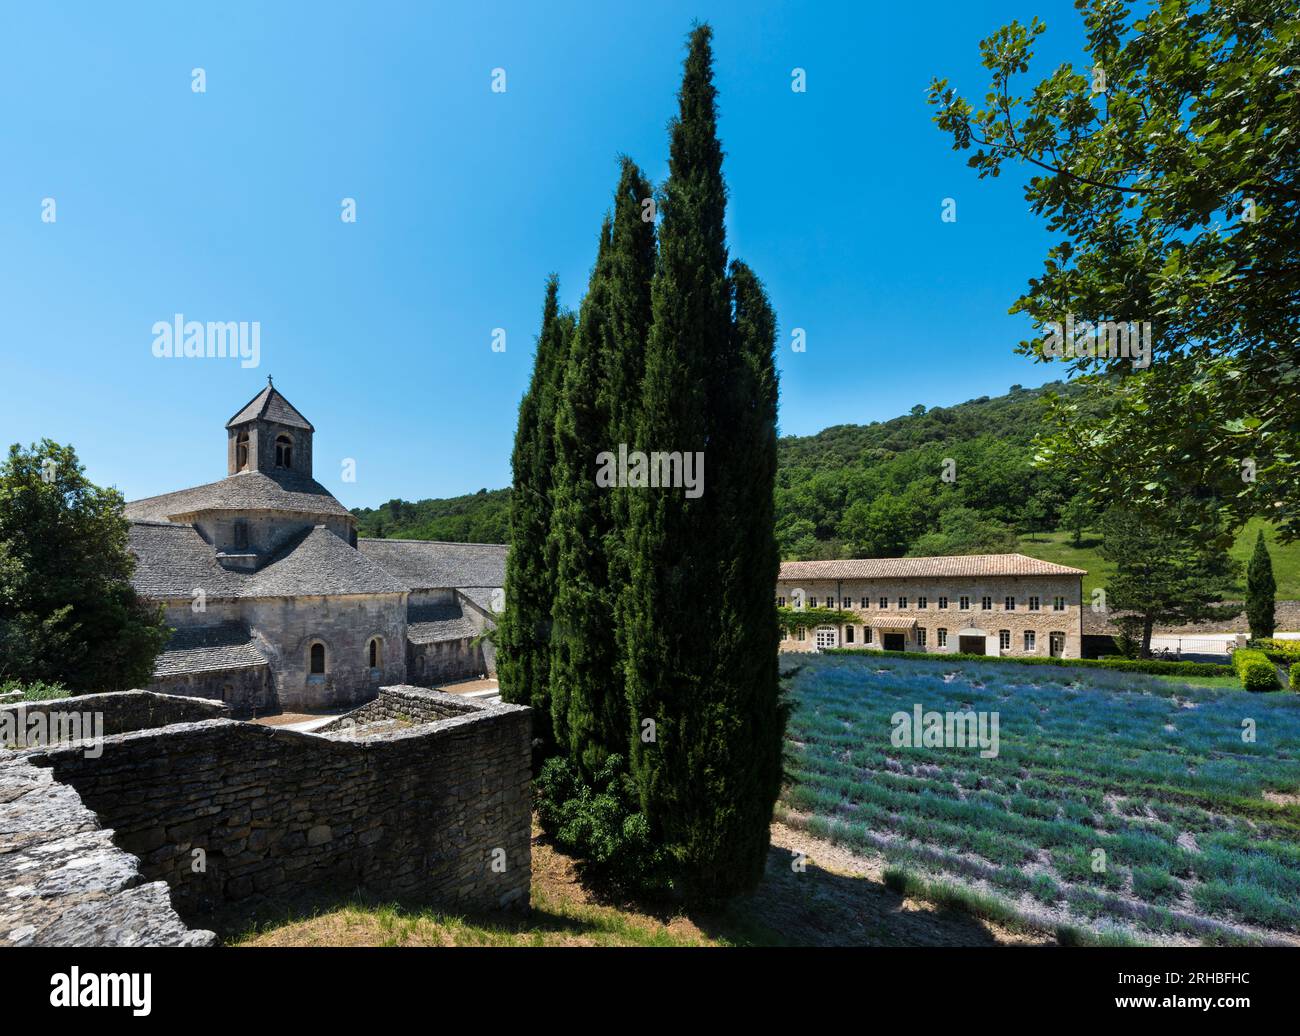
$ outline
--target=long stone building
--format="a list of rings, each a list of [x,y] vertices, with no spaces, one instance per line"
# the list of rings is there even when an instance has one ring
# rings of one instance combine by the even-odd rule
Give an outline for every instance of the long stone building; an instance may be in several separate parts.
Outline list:
[[[776,592],[778,606],[844,611],[852,614],[851,622],[809,625],[784,632],[780,647],[785,652],[841,647],[850,649],[982,654],[992,656],[1037,656],[1080,657],[1082,642],[1082,578],[1087,571],[1014,554],[941,557],[786,562],[781,565]]]
[[[491,645],[481,637],[491,627],[503,584],[506,546],[358,538],[355,517],[313,477],[313,427],[268,380],[268,385],[226,423],[226,477],[216,482],[128,503],[129,546],[136,559],[135,588],[143,598],[161,603],[174,634],[156,664],[151,690],[222,700],[239,713],[326,708],[359,704],[374,698],[380,685],[426,686],[495,673]]]

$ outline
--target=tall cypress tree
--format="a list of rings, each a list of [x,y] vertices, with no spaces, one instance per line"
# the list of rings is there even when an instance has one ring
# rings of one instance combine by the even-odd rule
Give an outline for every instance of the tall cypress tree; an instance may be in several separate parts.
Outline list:
[[[1252,638],[1258,639],[1272,637],[1275,630],[1275,601],[1276,585],[1269,554],[1262,530],[1260,530],[1247,570],[1246,595],[1246,615]]]
[[[555,414],[573,325],[572,317],[558,310],[558,279],[553,275],[548,279],[541,327],[530,385],[521,402],[512,460],[513,475],[510,514],[510,543],[505,576],[505,608],[500,622],[498,672],[503,701],[529,705],[534,708],[534,738],[540,741],[543,755],[553,743],[549,699],[551,611],[555,590],[554,566],[548,542],[553,487]]]
[[[684,887],[696,898],[714,899],[751,886],[761,873],[775,791],[770,774],[780,765],[780,715],[774,692],[776,629],[771,592],[775,576],[771,518],[774,463],[768,457],[774,422],[760,377],[763,336],[773,330],[761,289],[742,266],[734,290],[744,293],[745,321],[734,325],[724,226],[726,192],[721,173],[722,150],[717,137],[710,29],[701,25],[692,32],[670,145],[670,174],[664,190],[638,437],[640,450],[705,454],[705,493],[693,499],[679,488],[634,490],[630,515],[631,579],[627,597],[628,701],[633,730],[632,767],[644,813],[677,862]],[[639,735],[646,720],[653,720],[654,740]],[[761,701],[762,716],[748,717],[743,710]],[[740,571],[756,562],[758,576]],[[757,549],[757,559],[739,552]]]
[[[614,631],[613,606],[605,547],[611,531],[611,506],[605,490],[596,483],[596,455],[609,448],[610,413],[600,391],[610,344],[608,272],[612,227],[607,217],[601,228],[598,252],[569,352],[556,416],[554,490],[549,549],[555,558],[556,591],[552,610],[553,624],[550,673],[552,722],[557,746],[577,762],[588,779],[600,770],[611,747],[603,722],[609,696],[621,699]]]
[[[598,457],[603,453],[617,455],[620,444],[633,440],[650,316],[650,288],[654,266],[654,227],[642,208],[652,189],[634,163],[623,157],[612,217],[602,226],[598,255],[570,350],[556,425],[555,493],[550,535],[556,556],[557,589],[553,613],[551,703],[556,740],[591,780],[612,753],[627,757],[629,730],[619,632],[619,598],[629,576],[625,541],[627,488],[597,484]]]

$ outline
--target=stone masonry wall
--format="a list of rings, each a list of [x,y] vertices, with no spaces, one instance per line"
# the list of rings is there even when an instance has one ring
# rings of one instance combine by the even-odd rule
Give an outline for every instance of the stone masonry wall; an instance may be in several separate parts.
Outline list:
[[[93,717],[98,717],[98,733],[107,736],[129,731],[162,727],[171,724],[229,717],[230,711],[224,704],[187,697],[137,691],[128,691],[75,696],[51,700],[13,703],[0,706],[0,744],[15,748],[12,739],[4,737],[7,731],[27,730],[30,717],[76,717],[83,732],[93,733],[91,726]]]
[[[398,698],[424,695],[427,716],[452,711],[453,717],[355,738],[319,736],[224,719],[121,734],[104,740],[102,756],[90,759],[73,746],[32,755],[33,762],[51,767],[56,781],[70,785],[115,833],[116,844],[139,857],[144,878],[167,881],[180,916],[192,921],[226,905],[259,897],[286,897],[312,889],[361,887],[375,895],[419,899],[472,911],[527,904],[530,881],[531,711],[519,706],[474,704],[437,692],[400,687]]]

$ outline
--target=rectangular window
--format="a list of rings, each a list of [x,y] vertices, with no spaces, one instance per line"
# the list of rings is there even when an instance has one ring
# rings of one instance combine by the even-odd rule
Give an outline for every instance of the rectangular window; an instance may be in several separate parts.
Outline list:
[[[848,597],[844,597],[842,600],[842,609],[852,609],[852,599]]]
[[[946,610],[948,607],[948,598],[945,596],[939,596],[937,600],[937,606],[939,610]]]
[[[927,608],[928,600],[927,596],[919,596],[917,600],[917,608],[923,610]]]
[[[981,610],[992,610],[992,600],[991,596],[986,595],[981,598]]]
[[[860,598],[860,605],[861,609],[868,609],[869,605],[869,598],[865,596]]]
[[[809,597],[809,608],[816,608],[817,604],[818,598],[814,596]]]
[[[785,607],[786,601],[785,596],[778,596],[777,601],[778,607]]]
[[[1004,599],[1004,610],[1008,611],[1012,611],[1016,609],[1016,600],[1014,596],[1006,596]]]
[[[999,630],[999,645],[1002,650],[1009,650],[1011,645],[1011,632],[1008,630]]]
[[[1036,644],[1036,636],[1035,631],[1031,630],[1024,631],[1024,650],[1027,652],[1034,652]]]
[[[898,599],[898,609],[901,610],[908,608],[908,598],[904,596],[900,596]]]
[[[970,600],[969,596],[963,595],[959,597],[959,610],[970,610]]]
[[[883,596],[879,598],[879,607],[882,609],[888,609],[888,598]]]
[[[1028,611],[1036,612],[1040,610],[1040,598],[1037,596],[1030,596],[1028,600]]]
[[[948,642],[948,632],[946,628],[939,628],[937,631],[937,643],[939,647],[946,647]]]
[[[798,627],[796,636],[798,641],[806,641],[806,627]]]
[[[850,644],[854,643],[855,633],[855,628],[850,625],[844,627],[844,640],[846,644]]]
[[[869,644],[873,642],[873,633],[871,628],[864,626],[863,633],[863,640],[864,644]]]
[[[923,628],[918,628],[916,632],[917,640],[917,645],[922,648],[926,647],[927,639],[927,631]]]
[[[1053,598],[1053,611],[1064,611],[1066,607],[1066,602],[1064,596],[1058,596]]]

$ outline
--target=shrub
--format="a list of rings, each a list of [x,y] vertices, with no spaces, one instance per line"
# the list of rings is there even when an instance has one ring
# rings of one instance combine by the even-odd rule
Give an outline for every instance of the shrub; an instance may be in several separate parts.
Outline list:
[[[36,681],[25,683],[15,680],[0,682],[0,701],[41,701],[58,699],[70,696],[71,691],[61,684]]]
[[[1292,690],[1300,691],[1300,662],[1292,664],[1289,670],[1289,685]]]
[[[623,892],[639,894],[663,891],[671,886],[667,876],[668,857],[651,839],[648,821],[641,811],[623,758],[612,754],[589,786],[584,782],[576,766],[564,756],[547,760],[535,782],[537,814],[542,827],[561,849],[580,858],[585,876]]]
[[[1263,651],[1244,648],[1234,651],[1232,658],[1233,666],[1247,691],[1268,691],[1278,688],[1277,672],[1274,664]]]
[[[1234,676],[1234,667],[1226,664],[1182,661],[1111,659],[1080,659],[1034,656],[993,656],[954,652],[906,652],[867,650],[846,648],[822,649],[822,654],[839,654],[870,658],[881,657],[903,658],[933,661],[975,661],[989,663],[1007,663],[1075,668],[1096,668],[1159,675],[1202,676]]]
[[[1273,662],[1280,665],[1291,665],[1300,661],[1300,642],[1289,640],[1280,640],[1273,638],[1262,638],[1248,642],[1248,648],[1261,651]]]

